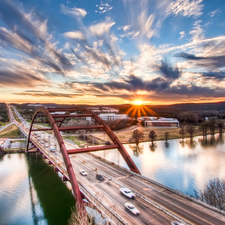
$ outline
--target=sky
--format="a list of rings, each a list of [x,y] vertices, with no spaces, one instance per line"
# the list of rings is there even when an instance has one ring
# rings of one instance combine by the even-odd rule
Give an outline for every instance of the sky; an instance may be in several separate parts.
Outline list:
[[[183,103],[214,102],[225,101],[225,12],[225,0],[219,0],[101,0],[80,0],[76,1],[68,0],[0,0],[0,88],[1,102],[16,103],[27,103],[90,104],[125,104],[140,101],[144,104],[151,105]]]

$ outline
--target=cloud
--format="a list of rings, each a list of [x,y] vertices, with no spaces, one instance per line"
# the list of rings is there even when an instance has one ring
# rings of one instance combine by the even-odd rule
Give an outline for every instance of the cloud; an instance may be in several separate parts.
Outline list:
[[[27,95],[37,97],[58,97],[62,98],[60,97],[67,98],[75,98],[77,96],[84,96],[81,94],[69,94],[56,92],[42,91],[33,91],[31,92],[28,91],[24,92],[14,93],[14,95],[23,95],[23,96]]]
[[[182,52],[176,55],[178,57],[180,57],[184,59],[189,60],[195,63],[195,65],[199,67],[203,67],[209,69],[209,70],[221,68],[225,66],[225,54],[223,55],[215,56],[205,57],[201,56],[197,56],[195,55]]]
[[[179,31],[180,37],[179,39],[182,39],[185,35],[186,34],[185,31],[181,31],[180,33]]]
[[[200,40],[204,39],[204,31],[201,27],[200,25],[201,21],[202,20],[199,20],[195,21],[194,25],[194,29],[188,33],[192,35],[192,41],[195,42],[199,41]]]
[[[99,12],[100,14],[103,13],[104,13],[113,9],[114,8],[107,3],[103,4],[105,3],[100,3],[100,5],[97,5],[95,6],[99,8],[99,11],[96,10],[95,12]]]
[[[97,36],[101,36],[102,35],[109,32],[110,28],[116,23],[114,22],[109,19],[106,20],[106,21],[90,26],[89,29],[92,34]]]
[[[6,28],[0,28],[0,45],[4,48],[10,48],[11,52],[14,51],[13,57],[22,58],[22,60],[34,59],[40,64],[39,67],[47,67],[51,70],[64,74],[64,70],[72,69],[72,65],[66,57],[61,51],[57,50],[55,46],[57,43],[50,43],[51,36],[47,31],[47,20],[40,20],[33,12],[29,14],[25,13],[21,7],[16,6],[10,1],[2,0],[0,3],[0,12],[2,20],[8,25],[8,29]]]
[[[68,32],[64,33],[64,36],[69,37],[73,39],[81,39],[81,40],[85,38],[82,32],[80,31],[75,31],[73,32]]]
[[[203,0],[177,0],[176,2],[172,2],[169,6],[168,8],[168,12],[172,12],[173,14],[178,15],[186,16],[188,17],[193,16],[196,18],[202,15],[202,10],[204,5],[202,4],[201,4]]]
[[[173,68],[172,66],[167,63],[167,61],[162,61],[160,67],[159,65],[159,70],[164,76],[165,77],[168,79],[172,79],[173,80],[177,79],[181,76],[181,72],[178,67]]]
[[[62,4],[61,7],[61,12],[69,16],[75,17],[78,18],[82,18],[86,16],[87,14],[87,13],[84,9],[73,7],[75,8],[69,8],[65,6]]]
[[[209,13],[210,17],[213,17],[222,11],[218,8],[218,9],[215,10]]]
[[[0,87],[8,87],[25,88],[36,87],[42,85],[49,85],[49,83],[44,77],[44,76],[38,73],[18,66],[19,67],[14,67],[13,69],[11,64],[9,67],[3,68],[0,67],[0,78],[1,82],[0,83]]]
[[[131,25],[127,25],[123,27],[124,32],[125,31],[130,29]]]

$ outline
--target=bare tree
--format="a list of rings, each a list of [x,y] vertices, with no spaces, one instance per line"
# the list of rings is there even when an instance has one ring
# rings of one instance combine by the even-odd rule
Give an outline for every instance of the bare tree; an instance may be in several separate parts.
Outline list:
[[[165,132],[164,135],[166,141],[166,143],[169,138],[169,132]]]
[[[224,122],[221,121],[220,120],[217,124],[219,131],[219,133],[222,133],[224,128]]]
[[[211,135],[214,135],[215,133],[216,127],[216,123],[217,125],[215,118],[214,120],[210,120],[209,123],[209,127]]]
[[[205,121],[201,123],[198,129],[200,130],[198,131],[201,131],[203,135],[203,136],[207,135],[207,133],[209,126],[210,126],[209,121]]]
[[[200,200],[218,208],[222,210],[225,210],[225,181],[217,178],[216,179],[210,180],[203,190],[199,191],[195,191],[195,197]]]
[[[193,136],[195,132],[196,131],[195,126],[191,125],[187,125],[189,126],[186,126],[186,130],[189,134],[191,139],[192,137],[193,139]]]
[[[185,134],[186,134],[185,127],[186,126],[181,126],[180,129],[179,134],[183,135],[182,136],[182,140],[183,139]]]
[[[151,132],[150,130],[149,137],[150,141],[151,140],[153,146],[153,142],[157,139],[157,135],[155,131],[153,129]]]
[[[136,145],[139,145],[141,139],[142,141],[144,138],[144,133],[140,131],[137,129],[133,131],[132,137],[135,141]]]
[[[94,217],[90,217],[90,216],[88,217],[86,212],[84,208],[79,206],[77,203],[76,206],[72,208],[72,212],[69,221],[68,219],[68,224],[71,225],[90,225],[94,224]]]

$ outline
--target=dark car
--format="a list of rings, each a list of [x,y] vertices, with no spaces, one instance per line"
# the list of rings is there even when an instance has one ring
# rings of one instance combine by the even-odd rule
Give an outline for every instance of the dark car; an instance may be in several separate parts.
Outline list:
[[[101,181],[104,181],[105,180],[103,176],[99,174],[96,174],[96,178]]]

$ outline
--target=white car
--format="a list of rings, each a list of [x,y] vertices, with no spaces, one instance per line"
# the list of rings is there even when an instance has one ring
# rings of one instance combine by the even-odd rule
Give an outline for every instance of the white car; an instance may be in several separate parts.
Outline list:
[[[56,152],[55,147],[56,146],[51,145],[50,148],[51,153],[52,152]]]
[[[177,221],[173,221],[172,223],[171,221],[171,225],[184,225],[184,224]]]
[[[80,174],[84,176],[87,176],[87,174],[85,170],[80,170]]]
[[[132,204],[128,202],[126,202],[125,205],[126,209],[127,209],[135,215],[139,215],[140,213],[140,211]]]
[[[129,189],[125,187],[122,187],[119,189],[122,194],[129,198],[134,199],[135,197],[134,193]]]

